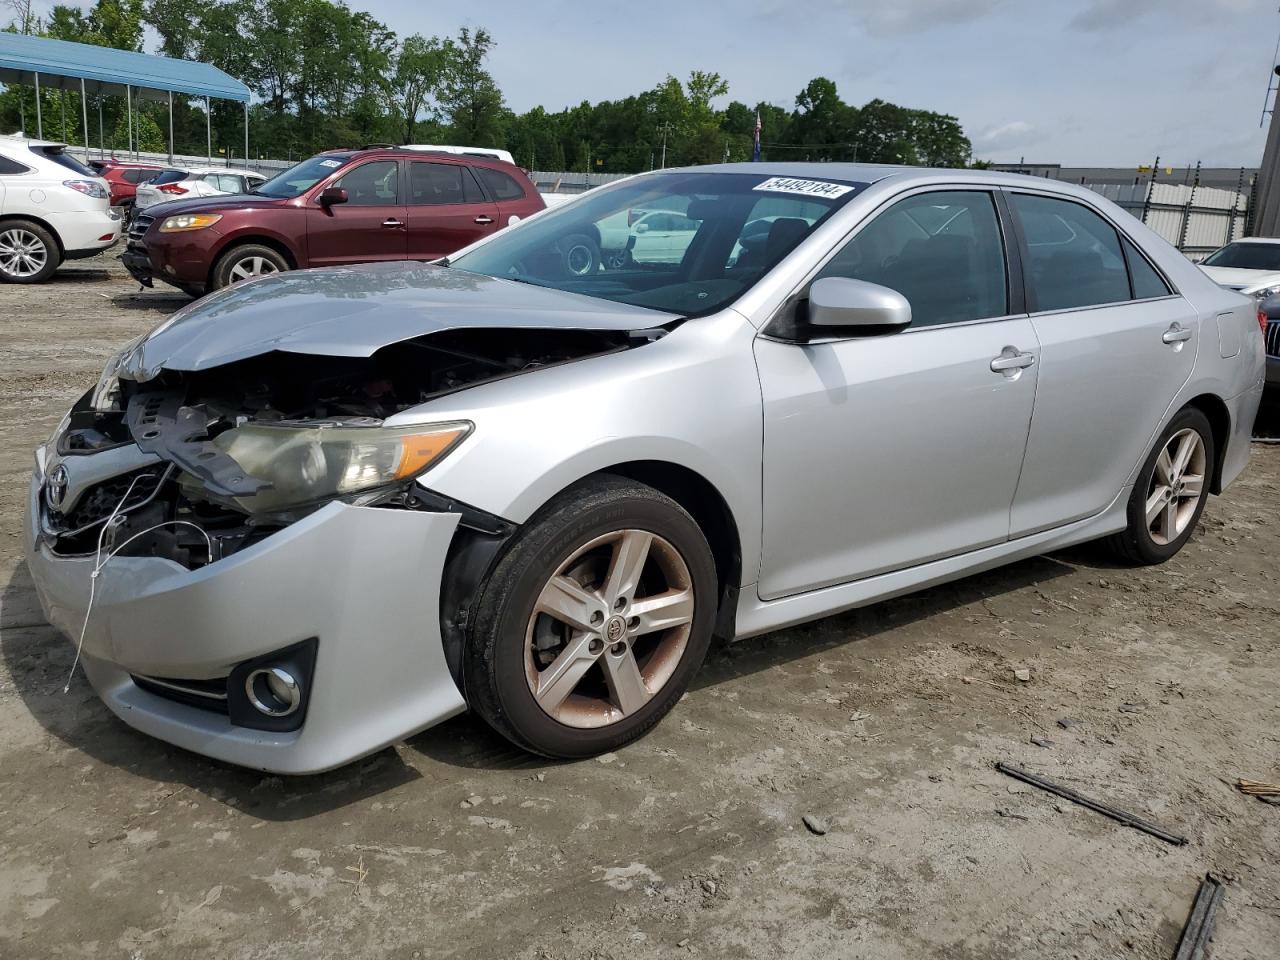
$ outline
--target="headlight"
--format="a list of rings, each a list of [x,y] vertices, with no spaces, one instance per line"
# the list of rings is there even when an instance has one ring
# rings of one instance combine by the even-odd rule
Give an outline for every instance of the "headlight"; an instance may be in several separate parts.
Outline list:
[[[76,179],[63,181],[63,186],[67,187],[92,198],[99,199],[106,199],[109,195],[107,191],[98,181]]]
[[[204,229],[215,224],[221,220],[223,216],[216,214],[185,214],[166,218],[159,227],[159,232],[163,233],[182,232]]]
[[[1266,287],[1256,291],[1251,295],[1260,302],[1267,299],[1275,294],[1280,293],[1280,284]]]
[[[92,394],[90,403],[91,409],[100,412],[119,411],[120,391],[118,373],[133,351],[143,338],[140,336],[131,341],[109,359]]]
[[[379,426],[354,426],[339,422],[308,425],[247,424],[222,433],[214,441],[248,474],[273,486],[236,502],[250,513],[270,512],[382,486],[417,476],[450,452],[473,428],[467,421],[391,428]]]

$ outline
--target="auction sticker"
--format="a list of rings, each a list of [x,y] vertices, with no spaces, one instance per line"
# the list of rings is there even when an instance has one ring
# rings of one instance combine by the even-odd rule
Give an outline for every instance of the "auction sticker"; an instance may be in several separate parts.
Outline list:
[[[328,168],[337,168],[343,165],[341,161],[330,159],[320,161],[319,165]]]
[[[772,177],[754,187],[754,191],[762,191],[784,193],[833,199],[844,195],[855,190],[854,186],[829,182],[787,177]]]

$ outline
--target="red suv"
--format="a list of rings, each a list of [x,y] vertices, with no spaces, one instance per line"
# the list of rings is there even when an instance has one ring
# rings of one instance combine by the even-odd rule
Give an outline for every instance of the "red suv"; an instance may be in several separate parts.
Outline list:
[[[135,199],[137,184],[148,182],[162,172],[165,168],[159,165],[119,161],[114,160],[91,160],[89,165],[107,182],[110,190],[110,204],[114,206],[131,206]]]
[[[122,261],[132,276],[148,287],[158,278],[194,296],[254,276],[301,268],[389,260],[435,260],[546,206],[534,186],[517,166],[493,158],[398,148],[324,152],[285,171],[248,194],[173,201],[149,207],[134,219]]]

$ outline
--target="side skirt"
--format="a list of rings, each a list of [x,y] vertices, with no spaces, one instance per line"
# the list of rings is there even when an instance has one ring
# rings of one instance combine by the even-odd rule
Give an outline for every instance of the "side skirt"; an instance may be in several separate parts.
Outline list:
[[[1126,509],[1132,487],[1127,485],[1102,513],[1073,523],[964,554],[885,574],[770,601],[761,600],[755,588],[744,588],[739,597],[735,639],[746,638],[889,599],[984,571],[1019,560],[1100,538],[1123,530],[1127,525]]]

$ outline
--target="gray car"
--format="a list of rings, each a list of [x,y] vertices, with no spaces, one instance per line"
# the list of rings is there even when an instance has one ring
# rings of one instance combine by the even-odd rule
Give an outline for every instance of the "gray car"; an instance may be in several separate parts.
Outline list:
[[[1243,471],[1263,382],[1264,354],[1253,301],[1217,285],[1145,227],[1096,194],[1058,182],[989,173],[833,164],[742,164],[656,172],[602,187],[433,264],[386,264],[291,273],[239,284],[189,306],[119,353],[38,453],[28,506],[28,562],[47,618],[77,645],[78,661],[104,702],[130,726],[208,756],[266,770],[300,774],[341,765],[470,708],[519,746],[569,759],[611,750],[643,734],[676,704],[713,641],[761,634],[1083,541],[1103,538],[1130,563],[1163,563],[1189,540],[1205,503]],[[651,208],[678,211],[697,227],[689,243],[653,260],[601,262],[584,274],[569,254],[601,241],[600,224]]]

